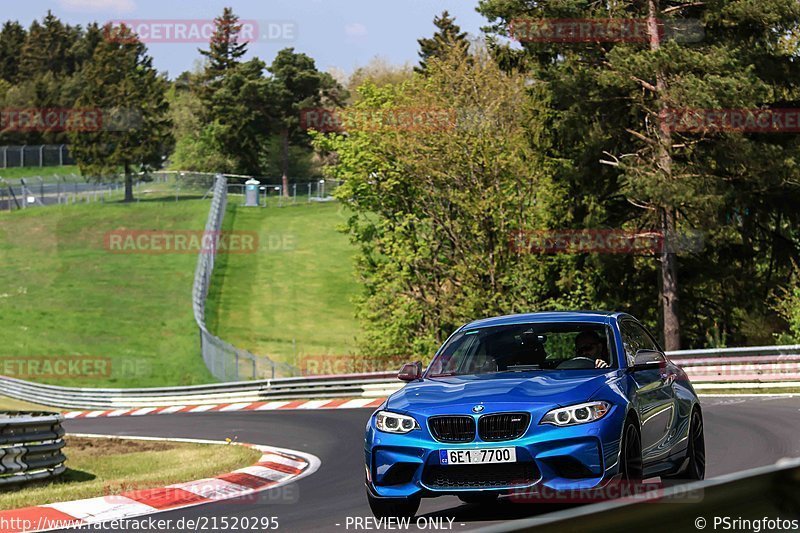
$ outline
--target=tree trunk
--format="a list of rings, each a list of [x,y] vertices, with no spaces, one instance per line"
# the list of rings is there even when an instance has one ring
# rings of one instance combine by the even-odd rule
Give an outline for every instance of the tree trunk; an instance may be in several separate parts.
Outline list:
[[[680,328],[678,310],[677,258],[671,249],[671,243],[675,242],[675,213],[669,204],[657,207],[663,247],[660,253],[661,281],[659,297],[662,309],[664,346],[667,351],[680,349]],[[664,119],[667,106],[664,101],[663,96],[667,86],[664,72],[659,69],[656,73],[656,103],[660,112],[656,134],[657,151],[656,164],[656,175],[661,174],[666,182],[671,179],[673,162],[671,153],[672,145],[672,136],[668,125]],[[660,13],[659,0],[648,0],[648,27],[650,50],[659,50],[661,35],[658,25]]]
[[[124,202],[133,202],[134,199],[133,194],[133,177],[131,172],[129,163],[125,162],[124,166],[125,180],[125,193]]]
[[[680,350],[680,327],[678,315],[678,297],[677,264],[676,255],[669,250],[671,243],[675,242],[674,235],[674,213],[667,209],[661,209],[661,229],[664,249],[661,254],[660,260],[661,266],[661,292],[660,296],[663,318],[663,331],[665,350]]]
[[[289,197],[289,182],[288,178],[289,156],[289,132],[285,128],[281,133],[282,140],[281,157],[282,179],[282,190],[284,197]]]

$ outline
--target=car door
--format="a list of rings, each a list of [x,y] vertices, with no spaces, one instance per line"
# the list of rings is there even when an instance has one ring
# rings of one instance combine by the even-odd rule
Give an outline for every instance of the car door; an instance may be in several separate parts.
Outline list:
[[[630,374],[635,384],[634,401],[641,424],[641,432],[643,459],[646,463],[656,462],[669,454],[668,441],[676,422],[676,407],[672,379],[668,374],[666,364],[651,368],[638,370],[634,368]],[[635,355],[638,350],[653,350],[663,353],[651,336],[640,324],[632,320],[626,320],[621,323],[620,328],[629,368],[633,368]]]

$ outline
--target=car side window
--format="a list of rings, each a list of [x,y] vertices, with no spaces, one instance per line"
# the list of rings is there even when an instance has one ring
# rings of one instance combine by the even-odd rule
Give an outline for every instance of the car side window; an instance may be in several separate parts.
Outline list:
[[[621,336],[626,357],[629,366],[633,366],[636,352],[640,349],[640,342],[635,330],[631,326],[632,322],[624,321],[620,323],[620,328]]]
[[[640,347],[639,349],[645,349],[650,350],[661,351],[657,345],[649,334],[640,324],[633,322],[630,323],[631,328],[635,331],[637,336],[638,336]]]
[[[629,365],[633,365],[636,352],[643,349],[650,350],[661,351],[653,339],[641,325],[635,322],[629,321],[623,321],[620,327],[623,343]]]

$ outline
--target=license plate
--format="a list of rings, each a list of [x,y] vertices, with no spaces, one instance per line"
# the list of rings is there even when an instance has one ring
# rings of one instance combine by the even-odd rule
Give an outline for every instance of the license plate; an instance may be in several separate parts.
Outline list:
[[[516,449],[512,447],[510,448],[499,448],[460,450],[440,450],[439,454],[441,465],[480,464],[505,463],[516,462]]]

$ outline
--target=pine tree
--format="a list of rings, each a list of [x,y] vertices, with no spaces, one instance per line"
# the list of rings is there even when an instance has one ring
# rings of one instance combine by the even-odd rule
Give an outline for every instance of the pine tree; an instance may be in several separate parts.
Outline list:
[[[324,103],[339,106],[344,102],[344,91],[331,75],[317,70],[314,60],[305,54],[295,52],[293,48],[286,48],[279,52],[268,69],[272,76],[274,104],[272,114],[274,129],[280,132],[281,144],[281,170],[284,195],[289,196],[289,144],[304,146],[309,144],[309,138],[300,127],[300,116],[303,109],[320,107]]]
[[[466,32],[461,32],[461,28],[455,23],[455,18],[451,17],[448,11],[444,10],[441,15],[434,18],[434,25],[438,28],[432,38],[425,38],[417,39],[421,49],[418,54],[420,57],[420,65],[414,70],[421,73],[426,72],[427,66],[428,59],[442,57],[447,50],[453,47],[461,47],[466,56],[469,45]]]
[[[75,43],[78,35],[74,28],[64,24],[49,10],[41,24],[36,21],[33,22],[21,51],[19,75],[20,79],[33,79],[48,72],[54,75],[70,74],[73,72],[74,62],[70,55],[70,50]]]
[[[99,110],[103,118],[98,129],[90,131],[75,131],[70,133],[72,153],[84,174],[90,176],[114,176],[122,169],[125,180],[125,201],[133,201],[133,171],[143,171],[160,167],[166,150],[171,141],[166,95],[167,83],[152,66],[152,58],[146,54],[146,48],[126,26],[113,28],[109,25],[104,28],[105,34],[113,37],[102,41],[95,49],[92,59],[85,65],[80,74],[83,83],[81,93],[75,104],[76,108]]]
[[[104,38],[103,31],[97,23],[90,23],[84,31],[77,27],[77,34],[69,53],[72,63],[71,68],[71,72],[78,72],[84,64],[91,59],[96,48]]]
[[[20,57],[26,37],[26,31],[17,21],[8,21],[3,24],[2,30],[0,30],[0,78],[13,84],[16,80],[18,74]]]
[[[682,339],[700,343],[715,320],[724,323],[728,334],[739,342],[768,329],[764,298],[787,271],[800,216],[790,205],[799,203],[798,170],[798,135],[708,131],[677,131],[666,121],[670,109],[751,109],[766,106],[795,108],[800,100],[798,50],[786,36],[796,35],[800,20],[800,5],[793,0],[763,0],[756,6],[747,0],[684,3],[656,0],[582,4],[529,3],[523,0],[483,0],[478,10],[493,22],[496,33],[510,37],[511,27],[524,28],[524,20],[584,19],[595,22],[612,19],[648,21],[642,41],[546,42],[540,39],[523,42],[521,54],[500,53],[510,63],[527,68],[533,91],[547,96],[548,108],[539,118],[547,132],[537,138],[557,181],[569,190],[574,202],[563,215],[562,224],[580,227],[658,228],[668,237],[688,229],[703,229],[706,247],[702,254],[678,256],[669,247],[652,257],[584,258],[584,267],[597,269],[596,286],[603,305],[633,310],[653,325],[659,318],[652,311],[652,288],[658,286],[665,349],[679,349]],[[704,37],[696,43],[670,37],[663,29],[703,21]],[[684,329],[680,317],[692,316]],[[678,300],[688,307],[679,311]]]
[[[208,59],[205,71],[206,81],[211,82],[215,81],[226,72],[236,67],[247,51],[247,42],[239,42],[239,35],[243,26],[239,23],[239,17],[233,13],[232,7],[225,7],[222,16],[215,18],[215,30],[210,40],[208,50],[200,50],[201,54]]]

